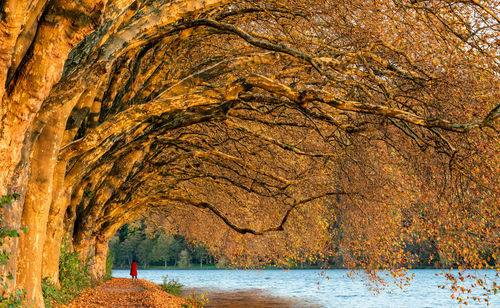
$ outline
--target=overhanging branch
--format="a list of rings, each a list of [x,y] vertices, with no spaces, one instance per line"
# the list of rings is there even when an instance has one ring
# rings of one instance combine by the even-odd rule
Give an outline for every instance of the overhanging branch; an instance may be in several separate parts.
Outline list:
[[[263,235],[270,232],[282,231],[284,230],[284,226],[288,220],[292,211],[298,207],[302,205],[324,197],[335,195],[341,195],[350,194],[343,191],[334,191],[321,194],[296,201],[293,205],[288,208],[285,214],[278,225],[260,230],[255,230],[249,227],[241,227],[233,222],[219,210],[213,205],[207,202],[199,201],[195,201],[189,198],[182,197],[178,196],[166,196],[165,198],[169,200],[191,205],[198,208],[203,209],[207,209],[209,210],[218,217],[228,226],[235,231],[239,233],[244,234]]]

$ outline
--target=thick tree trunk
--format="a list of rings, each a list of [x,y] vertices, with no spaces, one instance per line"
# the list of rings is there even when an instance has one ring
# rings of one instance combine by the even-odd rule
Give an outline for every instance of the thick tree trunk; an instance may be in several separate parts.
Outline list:
[[[22,225],[28,227],[28,233],[21,236],[19,241],[18,254],[17,285],[27,291],[27,297],[28,301],[34,301],[37,306],[42,305],[43,301],[40,286],[41,282],[42,258],[46,235],[48,218],[53,190],[53,181],[54,169],[56,165],[58,151],[65,122],[61,120],[68,116],[64,113],[60,113],[47,124],[35,144],[33,153],[31,159],[31,169],[27,192],[22,217]]]
[[[64,223],[65,212],[70,201],[70,192],[64,186],[64,176],[66,169],[66,162],[59,162],[56,167],[54,173],[54,190],[52,202],[49,213],[46,234],[47,234],[44,246],[42,260],[42,278],[50,277],[52,281],[58,284],[59,280],[59,262],[61,242],[65,232]]]
[[[0,98],[3,97],[5,90],[4,84],[5,85],[9,69],[15,52],[14,48],[19,35],[27,17],[26,13],[29,1],[13,0],[5,0],[0,7],[0,29],[4,29],[0,33]],[[0,118],[2,118],[5,113],[3,104],[0,104]],[[0,189],[5,188],[5,183],[0,182]],[[5,193],[5,191],[0,191],[0,193]],[[2,124],[0,121],[0,129]]]
[[[74,182],[73,178],[81,179],[81,174],[73,174],[69,179],[65,177],[67,169],[68,160],[59,160],[54,171],[54,186],[52,203],[50,209],[47,228],[47,236],[44,247],[42,271],[42,278],[50,277],[52,281],[58,284],[59,280],[59,266],[60,248],[65,231],[64,220],[67,209],[71,201],[72,190]],[[77,106],[77,109],[84,109],[93,103],[94,91],[90,90],[84,95]],[[65,129],[62,144],[66,144],[72,141],[77,133],[77,129],[69,129]],[[71,119],[79,126],[81,123],[82,117],[75,119]]]
[[[107,256],[109,249],[109,241],[120,227],[122,226],[122,223],[116,223],[107,228],[106,228],[95,236],[95,247],[93,261],[92,259],[89,267],[91,278],[97,281],[102,279],[106,273],[106,264]]]
[[[39,26],[32,45],[17,69],[17,73],[12,76],[8,87],[2,98],[2,105],[5,109],[0,124],[0,157],[4,158],[0,162],[0,169],[4,171],[5,177],[1,177],[0,187],[5,187],[19,161],[21,160],[21,150],[26,132],[45,99],[54,85],[60,77],[68,54],[73,47],[88,33],[92,30],[99,15],[97,11],[85,24],[74,24],[73,17],[69,12],[85,14],[79,4],[62,0],[53,2],[47,12]]]
[[[93,262],[89,269],[90,271],[91,278],[97,281],[102,280],[106,272],[106,261],[109,248],[108,246],[109,238],[97,238],[95,245],[95,253]]]

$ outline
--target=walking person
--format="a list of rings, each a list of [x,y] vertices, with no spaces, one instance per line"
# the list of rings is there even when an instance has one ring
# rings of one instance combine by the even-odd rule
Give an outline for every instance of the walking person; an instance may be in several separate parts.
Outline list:
[[[137,279],[137,264],[135,260],[133,260],[131,264],[131,267],[130,274],[132,277],[132,279]]]

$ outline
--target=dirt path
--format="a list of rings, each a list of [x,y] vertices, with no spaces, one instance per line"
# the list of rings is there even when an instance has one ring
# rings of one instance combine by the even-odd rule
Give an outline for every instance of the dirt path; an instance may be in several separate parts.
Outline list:
[[[89,307],[140,307],[163,308],[179,308],[186,301],[182,298],[171,295],[161,290],[159,286],[153,283],[143,280],[136,280],[121,278],[113,278],[94,289],[90,289],[81,295],[68,305],[61,306],[66,308]]]

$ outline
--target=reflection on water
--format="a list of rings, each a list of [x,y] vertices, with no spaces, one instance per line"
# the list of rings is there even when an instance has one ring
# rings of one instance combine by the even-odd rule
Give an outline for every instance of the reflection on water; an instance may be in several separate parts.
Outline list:
[[[367,308],[392,307],[396,308],[405,307],[410,308],[433,307],[459,307],[456,301],[450,298],[450,292],[437,287],[447,283],[442,276],[436,276],[441,270],[412,270],[415,276],[410,285],[403,291],[394,286],[376,295],[369,291],[363,278],[351,279],[346,277],[348,270],[292,270],[286,271],[276,270],[143,270],[138,273],[139,278],[160,284],[166,274],[169,279],[176,279],[188,288],[196,289],[196,295],[206,291],[211,300],[210,307],[223,307],[240,308],[244,307],[261,308],[266,307],[273,308],[278,307],[304,308],[319,307],[332,308],[336,307],[347,308]],[[476,275],[489,275],[487,280],[491,285],[492,279],[499,283],[495,270],[476,273]],[[129,270],[113,270],[113,277],[129,277]],[[490,297],[490,307],[500,307],[500,295]],[[469,302],[469,307],[485,307],[484,303]],[[483,293],[477,288],[474,292]],[[471,297],[478,294],[470,294]]]

